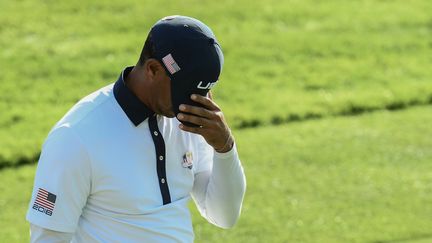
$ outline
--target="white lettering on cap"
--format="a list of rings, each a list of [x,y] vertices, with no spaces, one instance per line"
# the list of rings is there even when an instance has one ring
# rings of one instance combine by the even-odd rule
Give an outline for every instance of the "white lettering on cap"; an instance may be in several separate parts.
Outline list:
[[[217,83],[215,82],[210,82],[205,85],[204,86],[202,81],[200,81],[197,87],[197,88],[202,89],[210,89]]]

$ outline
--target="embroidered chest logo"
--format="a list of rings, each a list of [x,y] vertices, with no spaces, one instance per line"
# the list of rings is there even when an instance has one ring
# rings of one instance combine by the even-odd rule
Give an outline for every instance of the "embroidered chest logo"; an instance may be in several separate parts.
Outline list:
[[[39,188],[32,208],[37,211],[43,213],[44,213],[49,216],[52,216],[56,200],[56,195],[49,192],[41,188]]]
[[[186,152],[183,156],[182,166],[185,168],[187,168],[192,169],[193,165],[193,157],[192,152]]]

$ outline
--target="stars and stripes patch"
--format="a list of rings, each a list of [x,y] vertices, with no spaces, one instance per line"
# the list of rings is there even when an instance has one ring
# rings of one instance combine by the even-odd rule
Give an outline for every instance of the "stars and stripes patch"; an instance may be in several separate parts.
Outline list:
[[[45,190],[46,189],[39,188],[34,202],[33,209],[38,210],[36,211],[42,212],[50,216],[51,216],[54,209],[57,196],[56,195]]]
[[[169,54],[162,58],[162,60],[163,62],[170,73],[173,74],[179,71],[180,69],[180,68],[173,58],[171,54]]]

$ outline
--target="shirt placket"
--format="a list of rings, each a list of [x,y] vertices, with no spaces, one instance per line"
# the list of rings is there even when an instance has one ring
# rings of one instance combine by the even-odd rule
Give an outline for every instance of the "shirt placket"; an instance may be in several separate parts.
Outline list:
[[[151,133],[155,148],[156,156],[156,165],[159,185],[163,202],[164,205],[171,203],[170,193],[169,190],[168,183],[166,175],[166,155],[165,143],[162,135],[158,127],[156,114],[149,117],[149,128]]]

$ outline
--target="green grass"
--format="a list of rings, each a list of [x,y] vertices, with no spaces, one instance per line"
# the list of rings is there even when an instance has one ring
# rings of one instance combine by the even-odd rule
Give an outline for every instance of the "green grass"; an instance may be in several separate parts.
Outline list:
[[[5,169],[0,171],[0,179],[1,177],[0,190],[1,194],[0,199],[0,237],[3,242],[29,242],[29,226],[25,220],[26,211],[27,211],[32,190],[34,177],[36,166],[32,165],[33,166],[24,166],[18,169]]]
[[[149,28],[160,17],[173,14],[192,15],[211,25],[224,49],[226,62],[220,83],[215,89],[216,99],[223,108],[228,120],[233,127],[249,126],[283,122],[311,117],[354,113],[363,111],[432,103],[432,73],[429,66],[432,61],[432,2],[427,0],[401,1],[358,0],[354,1],[282,1],[271,0],[250,2],[245,0],[235,1],[183,1],[179,2],[122,0],[100,1],[79,1],[25,0],[21,1],[0,1],[0,93],[0,163],[15,163],[20,160],[32,160],[38,152],[45,136],[56,121],[79,99],[94,90],[114,81],[123,67],[135,63]]]
[[[431,220],[432,208],[428,206],[432,203],[432,141],[429,136],[432,132],[432,128],[427,121],[432,121],[432,107],[420,107],[398,112],[379,112],[356,117],[341,117],[284,125],[234,131],[247,176],[248,187],[241,218],[235,228],[230,230],[222,230],[208,224],[193,210],[196,242],[397,242],[428,242],[432,241]],[[29,199],[35,165],[12,169],[7,169],[0,172],[0,178],[9,184],[1,183],[0,189],[3,193],[0,202],[0,234],[5,242],[22,242],[28,240],[28,227],[24,220],[25,211]]]
[[[229,231],[221,231],[208,226],[201,220],[196,226],[199,242],[241,242],[372,242],[405,239],[411,240],[426,237],[432,242],[431,221],[429,216],[432,212],[429,206],[432,201],[432,164],[432,141],[428,135],[432,133],[432,127],[426,122],[432,119],[432,109],[429,107],[394,113],[383,112],[354,118],[339,118],[301,123],[285,126],[246,130],[237,133],[239,148],[248,178],[248,188],[242,218],[236,229]]]

